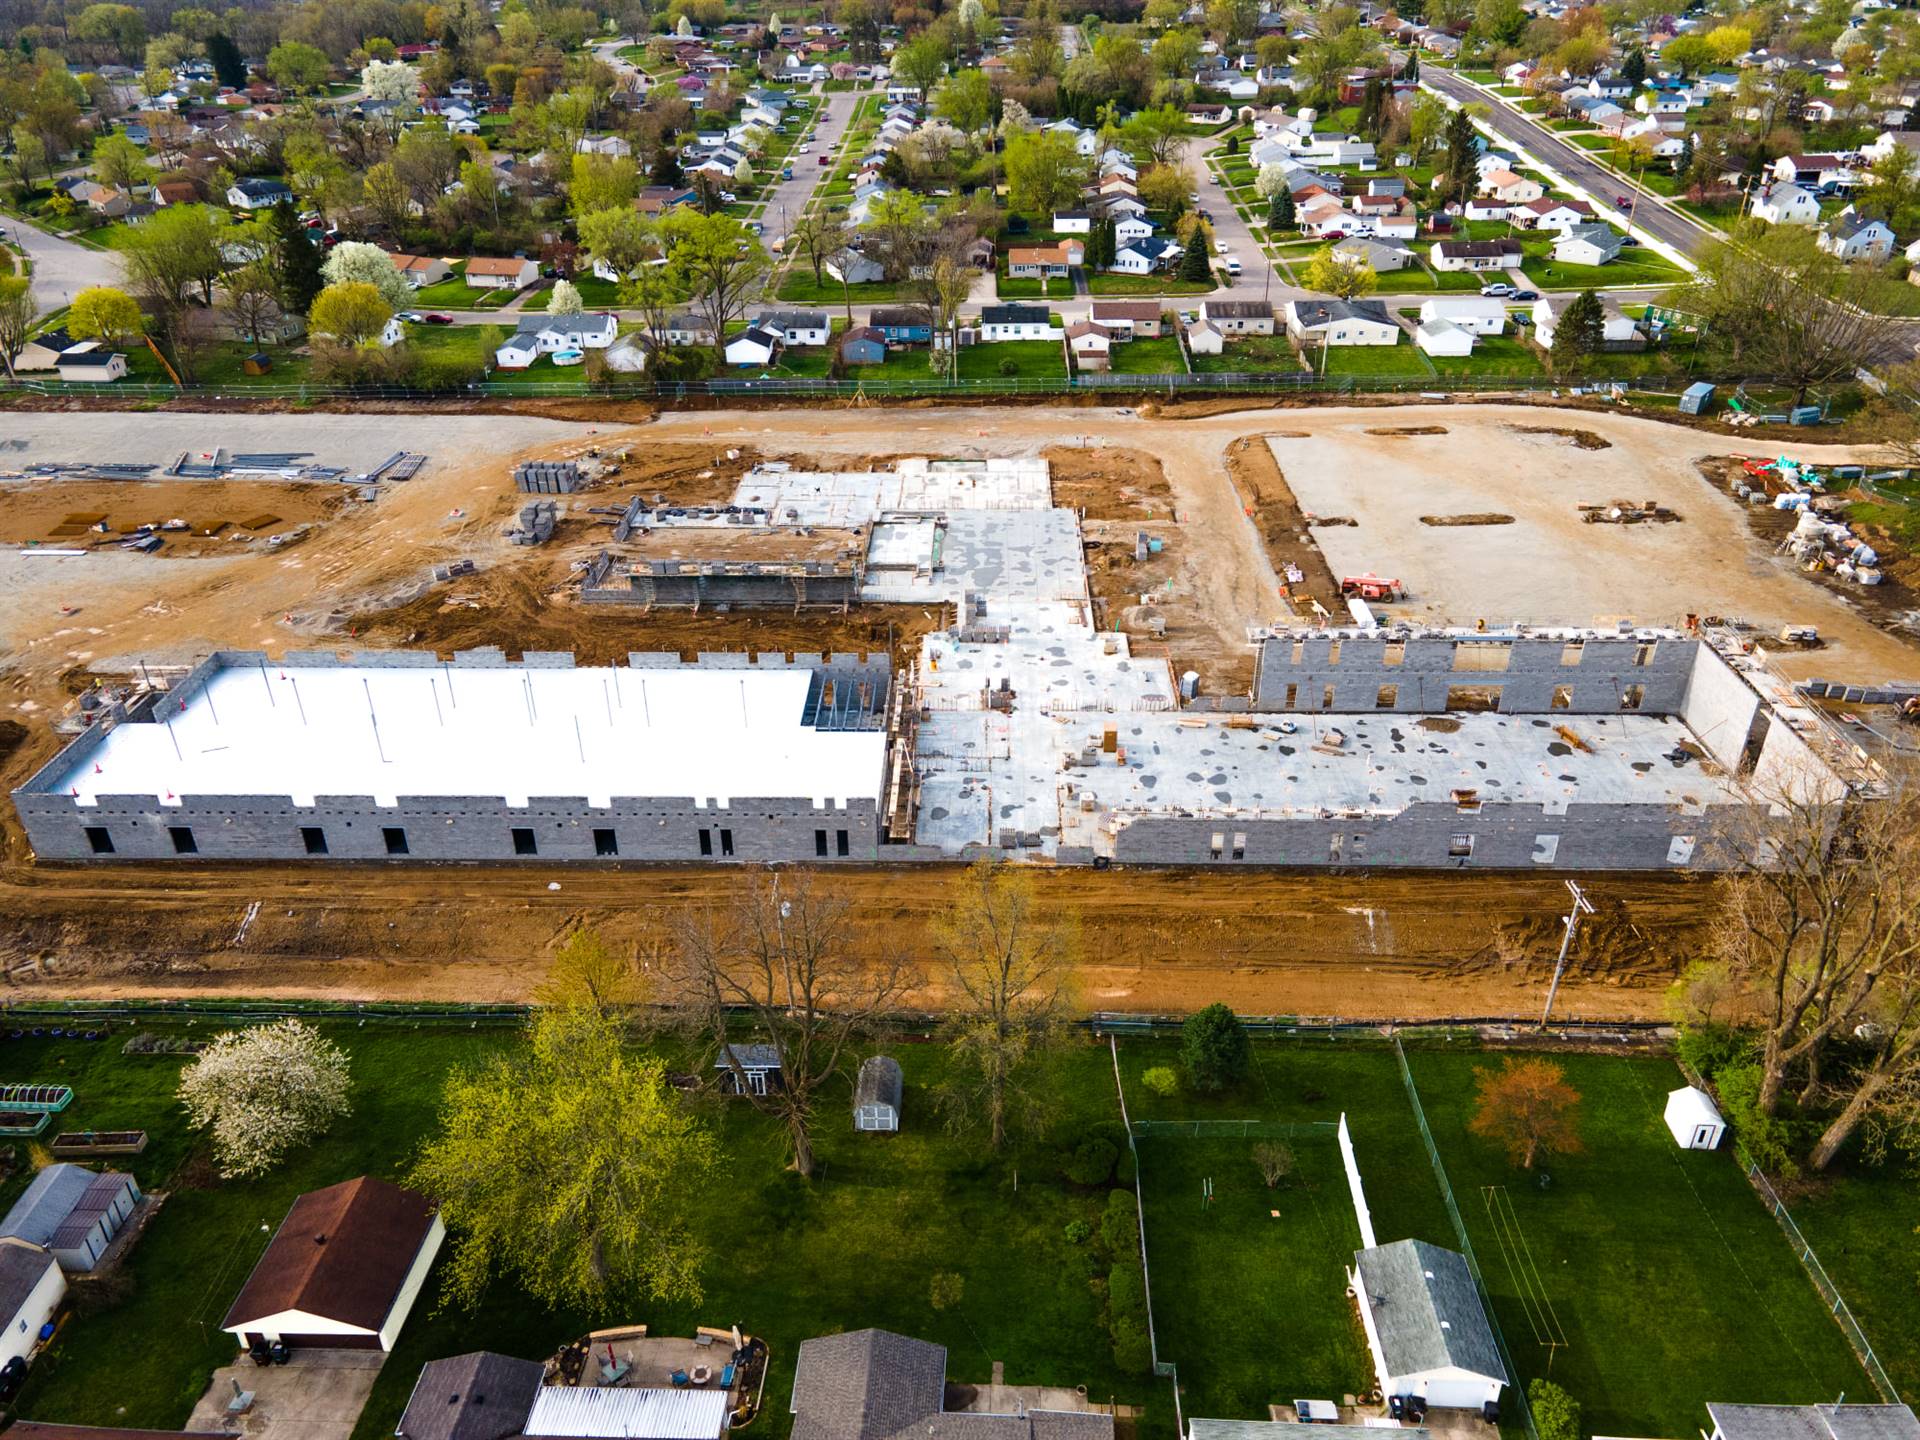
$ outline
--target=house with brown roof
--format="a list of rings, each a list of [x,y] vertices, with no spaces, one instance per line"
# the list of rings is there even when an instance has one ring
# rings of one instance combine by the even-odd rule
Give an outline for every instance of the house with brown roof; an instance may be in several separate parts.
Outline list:
[[[154,188],[154,203],[159,206],[200,203],[199,189],[192,180],[159,181]]]
[[[221,1324],[247,1348],[276,1341],[303,1348],[391,1350],[444,1240],[444,1225],[427,1197],[378,1178],[364,1176],[298,1197]]]
[[[1061,278],[1084,262],[1084,246],[1080,241],[1071,238],[1051,245],[1024,247],[1010,247],[1007,253],[1007,272],[1010,278]]]
[[[537,261],[523,257],[505,257],[473,256],[466,262],[465,277],[468,288],[519,290],[532,284],[540,277]]]
[[[1163,317],[1160,302],[1156,300],[1096,300],[1091,302],[1089,320],[1105,328],[1116,341],[1134,338],[1159,338],[1162,333]]]
[[[452,272],[449,264],[440,257],[390,253],[390,257],[398,273],[416,290],[439,282],[448,278]]]

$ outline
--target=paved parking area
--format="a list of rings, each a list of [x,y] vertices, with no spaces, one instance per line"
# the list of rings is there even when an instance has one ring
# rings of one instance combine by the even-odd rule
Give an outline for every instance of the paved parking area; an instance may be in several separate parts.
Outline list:
[[[252,1440],[349,1440],[386,1356],[374,1351],[311,1351],[299,1353],[287,1366],[257,1367],[249,1361],[217,1370],[207,1391],[195,1408],[186,1428],[190,1432],[238,1431]],[[236,1387],[254,1394],[252,1409],[236,1419],[226,1412]]]

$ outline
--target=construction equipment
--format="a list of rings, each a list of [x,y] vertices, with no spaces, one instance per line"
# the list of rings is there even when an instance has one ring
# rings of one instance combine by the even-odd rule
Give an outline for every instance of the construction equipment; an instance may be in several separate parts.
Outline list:
[[[1389,602],[1406,598],[1406,590],[1400,579],[1380,577],[1369,572],[1361,575],[1343,577],[1340,583],[1341,596],[1377,602]]]

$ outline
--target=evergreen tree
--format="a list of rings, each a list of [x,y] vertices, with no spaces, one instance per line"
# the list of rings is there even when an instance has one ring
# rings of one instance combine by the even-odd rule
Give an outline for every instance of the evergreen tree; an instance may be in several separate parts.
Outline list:
[[[1211,278],[1210,258],[1208,254],[1208,241],[1204,230],[1196,230],[1181,258],[1178,274],[1181,280],[1204,283]]]
[[[1227,155],[1238,155],[1240,148],[1240,138],[1237,133],[1228,137],[1224,150]]]
[[[1680,151],[1673,163],[1673,173],[1677,176],[1686,176],[1692,169],[1697,151],[1697,145],[1694,135],[1690,132],[1683,137]]]
[[[1406,81],[1417,82],[1419,78],[1420,66],[1418,52],[1410,50],[1405,63],[1400,72],[1399,78]]]
[[[1586,358],[1600,351],[1604,337],[1604,310],[1596,291],[1588,289],[1571,301],[1561,315],[1555,328],[1550,353],[1555,372],[1574,373]]]
[[[271,238],[270,262],[281,306],[289,314],[306,315],[325,284],[320,247],[313,242],[291,204],[284,202],[272,208],[269,221]]]
[[[1364,89],[1359,118],[1359,127],[1362,133],[1377,140],[1382,130],[1387,108],[1386,88],[1383,80],[1376,75],[1368,79]]]
[[[650,178],[654,184],[679,188],[684,182],[684,174],[675,149],[669,144],[662,144],[656,154],[651,170]]]
[[[206,45],[207,55],[215,70],[220,85],[243,89],[247,82],[247,70],[242,56],[235,42],[226,33],[214,33],[207,38]]]
[[[1270,198],[1268,219],[1270,231],[1283,231],[1295,228],[1297,222],[1296,207],[1291,191],[1284,185],[1274,191]]]
[[[1466,110],[1460,107],[1451,113],[1446,133],[1446,158],[1445,173],[1452,187],[1457,189],[1469,188],[1478,151],[1477,136]]]
[[[1647,76],[1647,62],[1644,48],[1636,47],[1628,53],[1621,65],[1621,77],[1636,87],[1645,83]]]

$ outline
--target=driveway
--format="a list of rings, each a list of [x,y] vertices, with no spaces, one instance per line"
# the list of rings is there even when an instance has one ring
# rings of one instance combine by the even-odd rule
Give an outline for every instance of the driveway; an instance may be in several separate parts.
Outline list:
[[[9,218],[4,224],[32,261],[31,292],[38,312],[43,314],[68,305],[80,290],[99,285],[119,285],[123,279],[117,257],[111,252],[93,249],[45,232],[25,222]]]
[[[287,1366],[257,1367],[249,1361],[217,1370],[187,1424],[188,1431],[238,1430],[250,1440],[349,1440],[386,1357],[377,1351],[299,1351]],[[255,1395],[251,1409],[241,1417],[229,1417],[226,1406],[233,1399],[236,1386]]]

